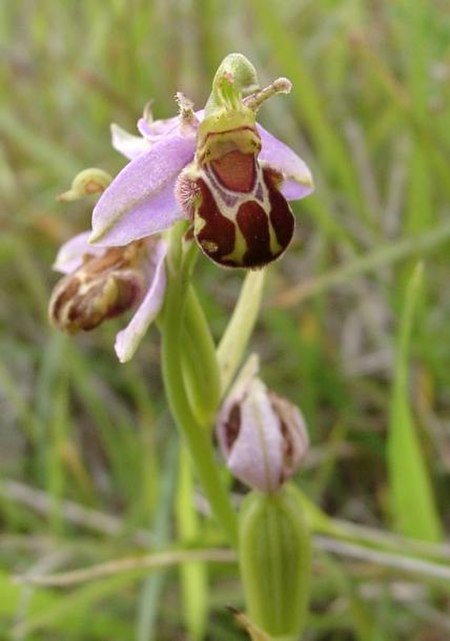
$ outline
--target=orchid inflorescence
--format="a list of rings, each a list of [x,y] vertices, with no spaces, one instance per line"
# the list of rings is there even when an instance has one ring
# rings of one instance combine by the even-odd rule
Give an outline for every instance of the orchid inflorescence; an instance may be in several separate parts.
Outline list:
[[[211,507],[233,544],[246,551],[240,562],[250,617],[268,633],[289,638],[303,626],[305,597],[297,608],[288,595],[303,590],[308,572],[309,549],[304,522],[296,515],[300,509],[287,480],[295,473],[307,449],[308,439],[303,417],[296,407],[267,388],[258,375],[257,357],[251,357],[227,394],[213,342],[191,283],[197,246],[203,255],[220,267],[259,270],[283,255],[292,240],[296,220],[288,202],[306,197],[314,189],[310,170],[299,156],[256,122],[257,111],[269,97],[291,91],[291,82],[282,77],[260,90],[254,66],[241,54],[229,54],[219,66],[205,108],[195,112],[191,101],[178,92],[178,116],[154,121],[149,106],[137,123],[139,135],[133,135],[112,124],[112,146],[130,160],[114,179],[100,169],[81,171],[61,200],[72,200],[94,193],[101,194],[93,210],[92,231],[84,231],[65,243],[59,251],[53,268],[64,274],[53,290],[48,313],[54,325],[68,334],[91,329],[134,308],[129,324],[117,334],[115,348],[121,363],[132,358],[150,323],[157,318],[162,335],[163,374],[172,414],[183,432]],[[210,438],[204,428],[214,420],[217,426],[217,438],[231,473],[252,489],[252,508],[242,510],[238,537],[236,517],[217,471]],[[277,586],[289,573],[283,615],[265,602],[274,595],[257,587],[258,565],[266,561],[256,555],[247,538],[256,537],[263,557],[278,545]],[[256,314],[245,315],[238,304],[232,332],[243,328]],[[268,534],[264,522],[283,528],[283,540]],[[235,374],[245,348],[243,344],[231,366]],[[285,571],[292,551],[296,573]],[[191,347],[203,364],[193,368]]]

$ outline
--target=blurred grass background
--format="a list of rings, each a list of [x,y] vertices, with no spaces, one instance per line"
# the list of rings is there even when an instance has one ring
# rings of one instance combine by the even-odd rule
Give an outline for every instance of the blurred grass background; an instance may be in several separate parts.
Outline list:
[[[210,596],[206,605],[201,579],[192,594],[179,590],[176,569],[151,574],[148,579],[128,573],[64,588],[36,588],[12,582],[10,574],[46,574],[170,547],[188,531],[196,546],[221,545],[220,535],[210,522],[194,523],[171,514],[169,497],[183,495],[177,480],[179,447],[164,400],[159,372],[159,338],[153,329],[130,365],[118,365],[111,346],[120,322],[107,324],[94,333],[69,339],[48,328],[45,308],[56,278],[50,267],[59,244],[89,225],[92,203],[61,204],[54,201],[81,168],[97,165],[114,174],[124,162],[110,147],[109,124],[114,121],[132,131],[145,103],[152,98],[157,118],[174,114],[174,92],[181,89],[201,107],[218,63],[230,51],[241,51],[257,66],[262,84],[284,74],[295,84],[292,96],[275,98],[260,111],[263,124],[298,151],[309,162],[316,180],[316,195],[294,205],[298,222],[297,239],[284,258],[270,269],[263,313],[251,346],[261,354],[265,381],[301,406],[311,429],[312,448],[299,482],[306,495],[340,524],[360,523],[358,557],[317,537],[311,617],[304,641],[442,641],[450,637],[450,553],[444,542],[450,526],[450,217],[450,109],[450,13],[446,0],[303,0],[228,2],[221,0],[127,0],[97,1],[7,0],[0,3],[0,264],[2,284],[0,290],[0,637],[17,641],[199,639],[206,624],[208,640],[231,641],[243,638],[223,606],[243,607],[235,566],[214,564],[209,570]],[[200,259],[196,279],[217,339],[225,326],[243,275],[220,270]],[[373,554],[386,540],[395,552],[396,564]],[[406,559],[412,549],[435,569]],[[387,532],[408,536],[399,540]]]

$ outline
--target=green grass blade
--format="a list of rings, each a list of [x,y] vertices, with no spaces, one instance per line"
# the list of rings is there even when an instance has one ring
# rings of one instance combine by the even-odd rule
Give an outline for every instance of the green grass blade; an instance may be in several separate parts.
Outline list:
[[[416,255],[423,255],[427,253],[441,251],[450,243],[450,221],[446,220],[441,224],[431,227],[425,232],[419,236],[408,237],[381,245],[369,252],[348,260],[327,272],[311,278],[283,292],[275,299],[274,304],[278,307],[286,308],[296,305],[310,297],[315,296],[364,274],[396,263]]]
[[[173,495],[176,480],[176,476],[172,471],[177,468],[178,448],[178,440],[174,435],[169,443],[164,462],[165,473],[161,480],[161,492],[159,506],[152,526],[153,540],[156,547],[163,546],[169,537],[170,531],[170,520],[172,512]],[[166,572],[160,571],[151,574],[144,583],[139,598],[139,602],[137,626],[137,641],[152,641],[158,638],[157,633],[157,619],[161,603],[161,596],[166,580]]]
[[[423,279],[423,266],[420,262],[416,267],[408,284],[405,299],[403,313],[398,331],[396,360],[391,401],[387,452],[391,505],[396,529],[402,534],[427,541],[436,542],[442,540],[442,530],[436,507],[433,491],[424,456],[412,414],[409,390],[409,370],[408,366],[414,317]]]
[[[298,45],[298,40],[292,37],[283,25],[275,4],[269,0],[259,0],[251,2],[255,18],[272,46],[271,55],[298,89],[293,94],[297,114],[301,121],[307,127],[317,146],[317,150],[322,165],[327,167],[328,175],[345,189],[346,193],[362,216],[367,216],[367,204],[362,197],[361,190],[353,166],[349,160],[349,154],[341,138],[333,127],[324,107],[324,100],[317,87],[315,79],[306,59]]]
[[[32,634],[39,630],[65,630],[72,633],[78,627],[82,627],[88,616],[91,616],[91,639],[99,639],[95,631],[99,624],[106,618],[98,611],[92,616],[93,609],[106,600],[127,588],[135,581],[135,575],[131,574],[111,577],[103,581],[85,584],[72,592],[63,594],[60,598],[50,600],[44,606],[39,596],[42,591],[36,591],[36,599],[33,599],[29,616],[25,619],[18,622],[13,628],[12,632],[15,638],[32,638]],[[111,627],[120,635],[116,626],[122,627],[118,618]]]

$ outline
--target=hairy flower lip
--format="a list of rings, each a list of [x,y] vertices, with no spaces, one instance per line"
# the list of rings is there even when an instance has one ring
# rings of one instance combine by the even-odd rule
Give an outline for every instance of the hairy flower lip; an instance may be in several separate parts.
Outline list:
[[[137,125],[144,137],[139,145],[139,138],[121,130],[122,139],[118,144],[117,127],[113,130],[113,145],[131,159],[101,196],[93,212],[92,233],[89,242],[101,246],[125,245],[131,242],[165,230],[184,217],[175,196],[175,186],[178,175],[194,159],[196,148],[196,137],[193,132],[182,131],[179,117],[147,123],[142,117]],[[314,189],[311,173],[306,164],[293,150],[257,124],[257,130],[261,138],[262,147],[258,157],[259,162],[272,168],[284,177],[279,190],[287,200],[297,200],[309,195]],[[199,121],[203,119],[204,109],[194,113]]]

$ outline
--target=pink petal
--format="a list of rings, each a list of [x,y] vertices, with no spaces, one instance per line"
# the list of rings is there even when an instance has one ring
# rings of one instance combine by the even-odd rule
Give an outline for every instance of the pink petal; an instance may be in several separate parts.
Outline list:
[[[150,248],[149,283],[149,287],[140,305],[126,328],[117,334],[115,344],[115,350],[120,362],[125,363],[131,359],[147,330],[150,324],[155,318],[159,312],[162,306],[165,292],[166,280],[164,261],[167,251],[167,244],[161,240]]]
[[[111,131],[111,140],[113,148],[130,160],[134,159],[149,149],[149,143],[145,138],[131,134],[117,124],[113,123],[110,125]]]
[[[247,396],[241,404],[241,427],[238,437],[234,442],[227,463],[230,470],[235,476],[248,485],[263,492],[275,491],[279,487],[283,468],[283,441],[278,418],[272,408],[266,387],[258,378],[251,383]]]
[[[275,137],[262,127],[257,125],[262,141],[262,149],[259,156],[259,160],[265,162],[271,167],[279,171],[285,176],[285,180],[281,188],[281,192],[287,200],[295,200],[303,198],[311,193],[314,188],[311,172],[304,161],[289,147]]]
[[[175,116],[167,119],[156,120],[150,123],[143,117],[138,120],[137,124],[137,128],[141,135],[151,142],[155,142],[170,133],[177,129],[180,123],[179,117]]]
[[[54,270],[64,274],[68,274],[73,272],[82,265],[84,255],[101,255],[105,250],[101,247],[93,247],[88,241],[91,232],[87,231],[79,234],[73,237],[61,246],[56,257],[53,267]]]
[[[184,217],[175,199],[174,190],[175,180],[180,172],[193,158],[195,151],[195,137],[183,137],[177,133],[158,141],[149,150],[133,160],[121,171],[102,195],[94,208],[92,224],[93,230],[90,240],[99,244],[120,246],[141,238],[166,230],[176,221]]]
[[[142,136],[146,138],[149,141],[153,143],[160,139],[161,137],[173,132],[180,127],[180,116],[176,116],[171,118],[156,120],[150,123],[149,124],[145,118],[138,119],[137,127]],[[200,111],[194,112],[197,119],[199,121],[203,120],[204,114],[204,110],[198,110]]]

